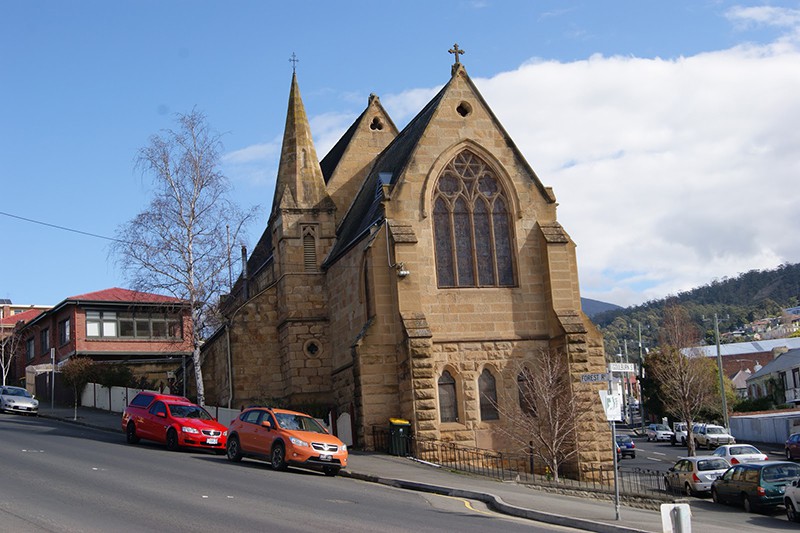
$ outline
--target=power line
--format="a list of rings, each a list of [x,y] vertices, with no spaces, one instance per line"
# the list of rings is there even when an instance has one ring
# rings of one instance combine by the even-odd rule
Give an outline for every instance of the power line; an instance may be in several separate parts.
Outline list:
[[[36,220],[0,211],[0,215],[2,215],[32,223],[54,228],[60,230],[67,231],[101,239],[117,242],[126,242],[121,240],[92,233],[74,229],[58,225]]]

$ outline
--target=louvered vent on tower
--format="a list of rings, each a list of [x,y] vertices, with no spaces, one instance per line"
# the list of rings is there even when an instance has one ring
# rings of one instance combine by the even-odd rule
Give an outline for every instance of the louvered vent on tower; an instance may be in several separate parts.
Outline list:
[[[312,272],[317,270],[316,239],[314,229],[313,227],[305,227],[303,230],[303,241],[304,263],[304,270],[307,272]]]

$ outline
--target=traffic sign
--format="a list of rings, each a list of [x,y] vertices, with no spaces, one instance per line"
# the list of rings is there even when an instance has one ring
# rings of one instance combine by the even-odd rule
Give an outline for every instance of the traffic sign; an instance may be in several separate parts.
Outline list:
[[[608,367],[610,372],[614,372],[635,373],[635,363],[609,363]]]
[[[608,380],[608,374],[604,373],[589,373],[581,375],[581,382],[585,383],[598,382],[603,382]]]

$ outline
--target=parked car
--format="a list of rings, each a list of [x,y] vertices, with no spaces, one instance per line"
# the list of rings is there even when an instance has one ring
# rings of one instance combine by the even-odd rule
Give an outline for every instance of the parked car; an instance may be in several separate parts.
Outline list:
[[[646,431],[647,441],[670,441],[674,434],[667,425],[663,424],[650,424]]]
[[[733,503],[742,505],[747,512],[754,512],[762,508],[771,507],[782,504],[784,500],[786,487],[791,485],[792,481],[800,478],[800,465],[791,462],[781,461],[765,461],[753,463],[745,463],[732,466],[725,473],[712,483],[711,492],[713,501],[717,503]]]
[[[318,421],[306,414],[290,410],[262,407],[255,407],[244,410],[229,426],[228,433],[227,458],[237,463],[244,457],[262,458],[269,460],[274,470],[285,470],[289,465],[319,470],[330,476],[334,476],[343,468],[347,467],[348,453],[346,445],[336,437],[330,434]]]
[[[616,435],[616,442],[618,449],[618,455],[620,459],[627,456],[632,458],[636,458],[636,453],[635,444],[632,438],[628,435]]]
[[[732,465],[742,463],[761,461],[766,461],[769,459],[767,455],[763,453],[755,447],[751,445],[739,444],[734,445],[723,445],[718,447],[712,454],[712,455],[726,459]]]
[[[786,510],[787,518],[790,522],[800,522],[800,486],[798,486],[800,480],[794,480],[791,484],[786,486],[784,497],[784,505]]]
[[[718,457],[700,456],[680,458],[674,466],[670,467],[664,478],[665,486],[668,491],[682,492],[690,496],[710,492],[712,483],[731,466],[726,460]]]
[[[24,388],[9,386],[4,386],[0,388],[0,411],[27,414],[35,416],[38,415],[38,409],[39,401]]]
[[[787,460],[792,460],[796,458],[800,458],[800,433],[794,433],[789,436],[785,443],[785,452]]]
[[[721,426],[710,424],[698,424],[693,427],[693,438],[695,443],[695,447],[698,449],[704,446],[709,450],[725,444],[735,444],[735,438],[729,434],[727,430]]]
[[[673,422],[673,435],[671,439],[671,443],[673,446],[679,443],[684,446],[686,446],[688,433],[687,426],[686,422]]]
[[[184,397],[145,392],[140,392],[126,408],[122,416],[122,428],[129,444],[134,444],[143,439],[165,444],[169,450],[178,450],[182,447],[213,450],[218,453],[223,453],[227,443],[227,428],[218,422],[204,409]]]

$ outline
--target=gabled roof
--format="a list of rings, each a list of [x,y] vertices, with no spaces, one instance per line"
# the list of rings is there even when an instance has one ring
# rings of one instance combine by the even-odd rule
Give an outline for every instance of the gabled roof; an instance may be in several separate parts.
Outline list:
[[[16,325],[18,322],[23,321],[27,322],[35,318],[45,311],[42,309],[30,309],[22,312],[10,315],[1,319],[0,320],[0,326],[7,327]]]
[[[764,377],[774,373],[791,370],[793,368],[800,366],[800,349],[795,349],[782,353],[753,374],[746,380],[749,382],[758,378]]]
[[[408,124],[378,157],[337,232],[337,241],[323,265],[323,269],[331,264],[364,235],[370,227],[382,221],[384,214],[381,203],[384,199],[383,184],[395,184],[404,170],[440,102],[454,78],[452,78],[423,109]]]
[[[71,302],[103,302],[144,303],[184,303],[184,301],[178,298],[151,293],[137,291],[115,287],[99,291],[69,297],[62,303]],[[60,303],[56,308],[61,306]]]

